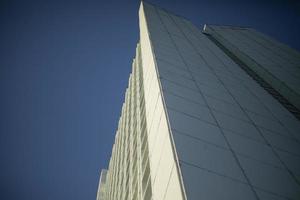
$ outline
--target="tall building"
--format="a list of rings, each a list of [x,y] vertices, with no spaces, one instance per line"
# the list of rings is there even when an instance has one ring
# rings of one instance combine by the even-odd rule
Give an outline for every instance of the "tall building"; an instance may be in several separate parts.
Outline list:
[[[107,170],[103,169],[101,172],[99,182],[99,186],[102,185],[100,186],[102,187],[98,187],[97,196],[96,200],[105,200],[106,189],[105,185],[106,181]]]
[[[252,29],[246,28],[205,25],[204,30],[200,30],[189,21],[142,1],[139,12],[140,41],[137,47],[130,77],[110,159],[105,181],[100,181],[98,198],[108,200],[138,199],[142,200],[230,200],[241,199],[245,200],[300,199],[300,124],[299,120],[300,68],[300,53]]]

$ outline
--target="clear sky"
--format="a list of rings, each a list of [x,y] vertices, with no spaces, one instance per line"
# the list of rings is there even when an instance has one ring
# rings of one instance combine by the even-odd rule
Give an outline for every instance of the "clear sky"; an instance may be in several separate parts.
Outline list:
[[[2,0],[0,4],[0,193],[0,199],[9,200],[19,199],[28,200],[95,200],[100,169],[107,167],[114,137],[135,50],[136,44],[139,39],[138,18],[139,1],[103,1],[99,0],[65,1],[59,0],[29,1]],[[202,29],[203,23],[250,26],[300,50],[300,8],[295,2],[254,0],[244,1],[207,0],[203,1],[181,0],[155,1],[151,2],[189,19]]]

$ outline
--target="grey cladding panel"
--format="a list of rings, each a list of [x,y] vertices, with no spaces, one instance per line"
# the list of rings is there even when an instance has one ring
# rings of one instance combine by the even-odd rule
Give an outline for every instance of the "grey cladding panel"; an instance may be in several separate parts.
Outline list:
[[[240,199],[247,200],[256,200],[255,196],[250,187],[246,184],[210,172],[187,164],[181,163],[181,168],[183,175],[183,179],[185,183],[186,187],[187,198],[190,200],[197,200],[201,199],[210,200],[215,200],[219,199],[226,200]]]

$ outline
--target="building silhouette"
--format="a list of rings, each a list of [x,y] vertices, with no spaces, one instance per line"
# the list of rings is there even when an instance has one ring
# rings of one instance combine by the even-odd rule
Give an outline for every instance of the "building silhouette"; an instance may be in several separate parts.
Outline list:
[[[186,19],[142,1],[139,12],[140,41],[137,46],[123,106],[107,171],[102,172],[97,196],[97,200],[151,200],[230,200],[241,199],[245,200],[300,199],[300,126],[299,119],[300,99],[300,53],[250,28],[226,26],[205,25],[202,31]]]

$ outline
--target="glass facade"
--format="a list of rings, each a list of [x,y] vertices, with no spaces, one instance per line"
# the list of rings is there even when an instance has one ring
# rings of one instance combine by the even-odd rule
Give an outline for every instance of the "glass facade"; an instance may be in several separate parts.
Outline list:
[[[227,46],[233,39],[245,45],[237,48],[242,51],[245,46],[251,53],[259,46],[252,41],[236,36],[227,39],[225,43],[217,37],[219,34],[205,28],[203,32],[187,20],[150,4],[142,2],[139,12],[140,38],[125,99],[104,187],[106,200],[127,199],[187,200],[240,199],[246,200],[289,199],[300,199],[300,123],[296,116],[265,87],[261,83],[269,84],[273,90],[283,96],[290,105],[297,109],[297,105],[279,89],[251,67],[238,53]],[[278,49],[267,50],[261,47],[254,56],[262,55],[271,60],[271,54],[280,54],[284,58],[268,61],[271,73],[277,72],[278,64],[272,68],[271,63],[286,62],[285,68],[290,68],[285,75],[298,70],[299,53],[272,41]],[[267,37],[253,30],[254,36]],[[280,81],[285,82],[285,78],[277,77]],[[242,28],[231,28],[238,31]]]

